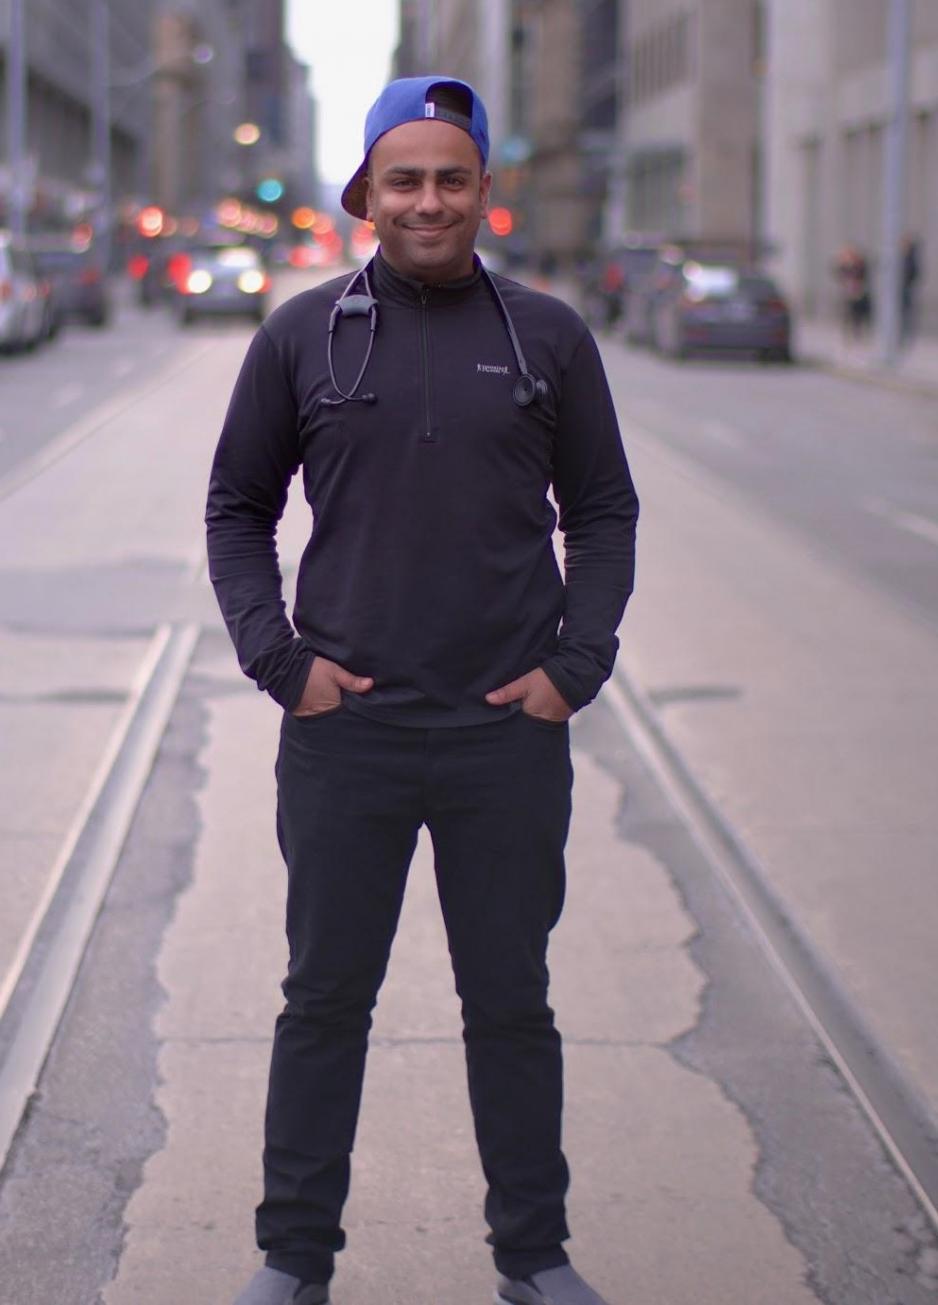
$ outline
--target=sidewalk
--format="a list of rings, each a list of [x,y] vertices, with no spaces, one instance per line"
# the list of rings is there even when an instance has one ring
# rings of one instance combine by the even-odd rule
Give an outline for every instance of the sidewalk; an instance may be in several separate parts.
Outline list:
[[[894,369],[885,368],[879,361],[875,336],[860,342],[845,342],[839,322],[829,318],[809,318],[798,315],[794,322],[794,352],[797,362],[818,367],[835,375],[938,398],[938,335],[918,336],[901,354]],[[582,311],[581,295],[576,280],[568,277],[555,277],[550,282],[533,275],[521,278],[535,288],[545,290]]]
[[[818,366],[837,375],[938,397],[938,336],[923,336],[915,339],[901,354],[894,368],[887,369],[879,361],[875,337],[856,342],[845,342],[839,323],[828,319],[803,319],[797,321],[795,327],[795,354],[799,361]]]

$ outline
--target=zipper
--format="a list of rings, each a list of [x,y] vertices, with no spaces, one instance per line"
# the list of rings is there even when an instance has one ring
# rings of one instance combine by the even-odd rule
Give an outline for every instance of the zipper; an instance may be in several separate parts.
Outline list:
[[[429,287],[423,287],[420,292],[421,316],[421,352],[423,367],[424,395],[425,407],[425,424],[421,442],[426,443],[434,442],[435,438],[432,429],[431,408],[429,345],[429,312],[428,307],[430,292]]]

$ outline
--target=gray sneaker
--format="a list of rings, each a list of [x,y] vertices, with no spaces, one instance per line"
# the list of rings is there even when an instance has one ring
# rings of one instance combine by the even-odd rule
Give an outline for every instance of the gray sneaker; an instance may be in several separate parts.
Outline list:
[[[251,1280],[235,1301],[233,1305],[329,1305],[329,1290],[327,1285],[313,1284],[301,1285],[300,1279],[266,1266],[256,1272]]]
[[[523,1279],[512,1280],[500,1275],[498,1279],[495,1300],[498,1305],[607,1305],[603,1298],[587,1284],[571,1265],[565,1265],[540,1272]]]

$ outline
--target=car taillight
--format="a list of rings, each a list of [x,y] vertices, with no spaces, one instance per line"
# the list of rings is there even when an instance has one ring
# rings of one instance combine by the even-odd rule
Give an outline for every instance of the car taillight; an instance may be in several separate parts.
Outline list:
[[[761,306],[766,312],[781,313],[788,313],[788,305],[782,298],[771,298],[762,301]]]
[[[192,266],[192,261],[189,255],[181,253],[177,253],[170,256],[166,268],[168,280],[179,289],[183,289]]]
[[[5,280],[0,282],[0,302],[2,302],[12,298],[13,292],[12,282]]]
[[[78,282],[82,285],[90,285],[97,284],[101,279],[101,274],[99,269],[95,268],[86,268],[81,271]]]
[[[144,254],[138,254],[130,257],[127,267],[129,276],[134,280],[142,280],[146,274],[149,264],[149,260]]]

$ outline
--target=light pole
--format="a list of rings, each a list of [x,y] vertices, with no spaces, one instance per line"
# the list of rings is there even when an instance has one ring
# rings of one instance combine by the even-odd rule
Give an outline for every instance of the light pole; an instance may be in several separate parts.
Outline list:
[[[7,162],[9,177],[9,226],[14,236],[21,236],[25,233],[27,204],[25,169],[26,73],[24,10],[22,0],[9,0],[9,29],[7,53]]]
[[[889,14],[888,64],[889,115],[884,136],[882,235],[877,299],[878,351],[882,365],[888,368],[895,367],[901,347],[901,281],[902,265],[901,246],[904,233],[907,154],[910,27],[910,0],[891,0]]]
[[[92,181],[98,196],[95,226],[100,258],[106,276],[110,268],[111,208],[111,115],[110,92],[109,13],[107,0],[95,0],[92,18],[92,159]]]

